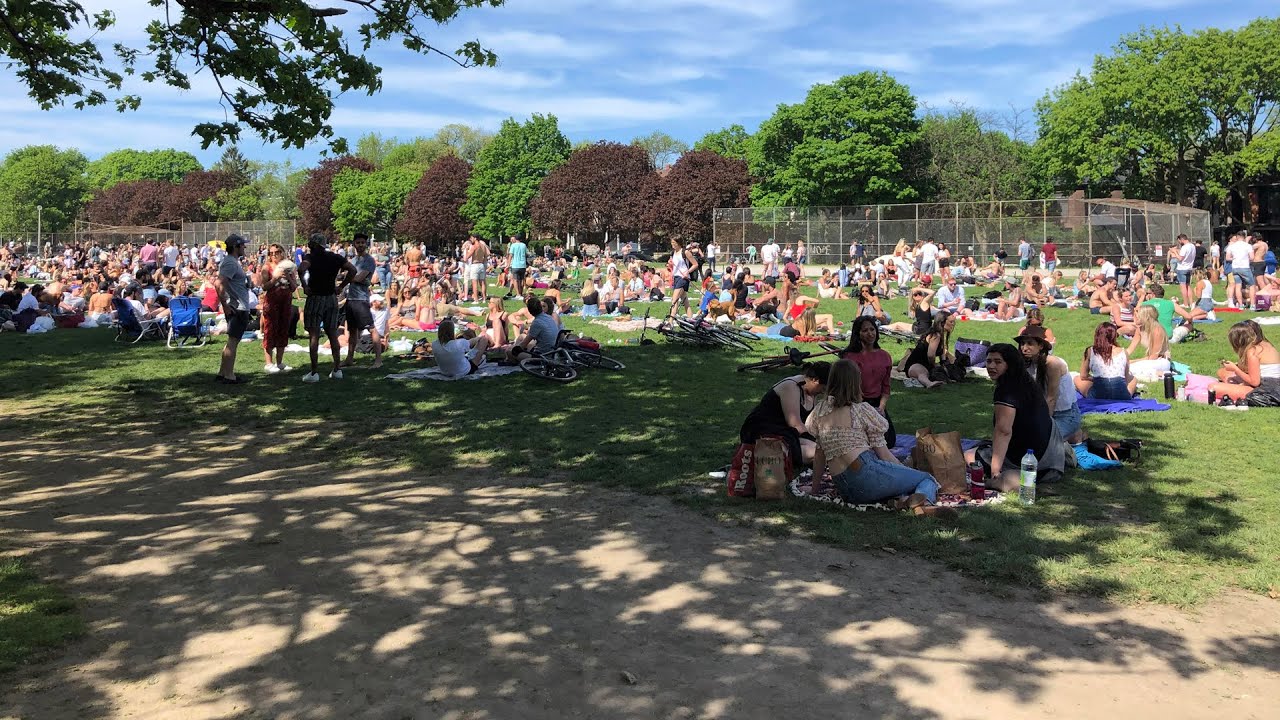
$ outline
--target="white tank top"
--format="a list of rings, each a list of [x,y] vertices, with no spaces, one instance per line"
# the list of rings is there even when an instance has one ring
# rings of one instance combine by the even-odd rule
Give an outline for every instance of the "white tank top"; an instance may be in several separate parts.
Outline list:
[[[1060,379],[1055,406],[1051,410],[1051,412],[1057,412],[1070,409],[1076,402],[1076,390],[1073,379],[1070,372],[1064,372]],[[1030,375],[1035,379],[1037,374],[1035,367],[1028,367]]]
[[[690,268],[683,251],[676,253],[673,257],[672,275],[677,278],[682,277],[686,277],[690,272]]]
[[[1260,377],[1265,378],[1280,379],[1280,363],[1273,363],[1271,364],[1264,364],[1260,365]]]
[[[1110,362],[1106,362],[1094,352],[1090,352],[1089,367],[1091,377],[1099,378],[1125,378],[1128,365],[1128,358],[1124,349],[1117,347],[1112,350]]]
[[[1212,284],[1206,280],[1204,283],[1204,287],[1200,295],[1200,299],[1208,299],[1212,300],[1213,294],[1213,288]]]

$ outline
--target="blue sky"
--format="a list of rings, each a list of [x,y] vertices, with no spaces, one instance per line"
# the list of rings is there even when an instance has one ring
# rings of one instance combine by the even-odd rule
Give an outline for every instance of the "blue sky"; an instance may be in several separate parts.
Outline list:
[[[884,70],[906,84],[924,105],[944,110],[954,101],[993,112],[1028,109],[1049,89],[1089,66],[1095,54],[1107,52],[1119,37],[1147,25],[1181,24],[1184,29],[1239,26],[1274,9],[1274,3],[1242,0],[1228,4],[1177,0],[1078,0],[1055,10],[1056,3],[1003,0],[907,0],[892,4],[807,0],[511,0],[503,7],[467,11],[447,27],[429,29],[428,36],[442,48],[477,39],[500,54],[497,68],[459,69],[443,58],[418,56],[393,46],[376,47],[370,57],[385,69],[382,94],[340,96],[333,118],[338,133],[352,140],[371,130],[406,139],[430,134],[451,121],[495,129],[504,118],[550,112],[571,140],[627,140],[659,129],[691,144],[706,133],[737,122],[751,131],[781,103],[800,102],[811,85],[863,70]],[[40,111],[11,76],[0,79],[5,122],[0,124],[0,152],[36,142],[78,147],[92,158],[119,147],[174,147],[195,153],[206,165],[217,159],[221,149],[201,150],[189,130],[198,122],[225,119],[209,79],[197,76],[190,92],[139,83],[143,109],[122,115],[109,108]],[[121,21],[105,39],[137,42],[154,10],[141,1],[90,0],[85,7],[114,7]],[[249,138],[240,147],[250,158],[313,164],[323,145],[288,151]]]

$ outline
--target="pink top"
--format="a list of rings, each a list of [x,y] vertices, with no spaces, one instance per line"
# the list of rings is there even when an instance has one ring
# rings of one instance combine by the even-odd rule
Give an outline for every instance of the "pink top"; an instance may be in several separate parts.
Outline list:
[[[843,353],[841,357],[852,361],[858,365],[861,375],[861,390],[864,398],[879,398],[887,396],[890,392],[890,376],[893,365],[893,360],[889,353],[882,349],[873,349],[868,352],[854,353]]]

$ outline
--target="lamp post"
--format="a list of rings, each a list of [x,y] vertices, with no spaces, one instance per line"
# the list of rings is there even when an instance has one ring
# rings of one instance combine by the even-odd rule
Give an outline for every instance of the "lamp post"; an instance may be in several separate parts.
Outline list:
[[[41,241],[42,231],[42,205],[37,205],[37,225],[36,248],[38,253],[42,245]]]

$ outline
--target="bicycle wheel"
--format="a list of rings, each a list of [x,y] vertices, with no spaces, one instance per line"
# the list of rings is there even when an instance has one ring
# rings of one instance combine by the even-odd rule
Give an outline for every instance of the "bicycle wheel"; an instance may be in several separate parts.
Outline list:
[[[577,378],[577,372],[573,367],[554,362],[541,357],[533,357],[520,360],[519,365],[522,370],[536,377],[557,382],[566,383],[570,382]]]
[[[598,351],[580,348],[564,348],[563,350],[575,365],[591,368],[598,368],[615,371],[626,368],[621,362],[605,356]]]

